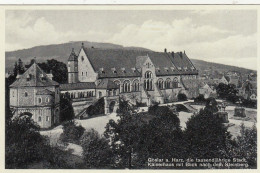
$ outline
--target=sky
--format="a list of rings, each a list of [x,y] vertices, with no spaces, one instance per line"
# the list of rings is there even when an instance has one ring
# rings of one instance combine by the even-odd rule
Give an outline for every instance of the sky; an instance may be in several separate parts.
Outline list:
[[[102,42],[118,44],[126,46],[144,47],[156,51],[163,51],[165,47],[169,51],[185,51],[189,58],[196,59],[248,68],[257,70],[257,10],[157,10],[135,10],[86,10],[82,11],[64,10],[40,10],[36,11],[22,10],[6,11],[6,36],[5,50],[10,51],[34,47],[34,46],[64,43],[71,41],[85,41]]]

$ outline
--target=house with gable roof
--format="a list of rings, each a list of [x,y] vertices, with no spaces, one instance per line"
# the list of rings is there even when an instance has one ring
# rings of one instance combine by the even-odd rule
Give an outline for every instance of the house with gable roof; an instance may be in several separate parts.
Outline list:
[[[54,125],[59,123],[60,107],[60,93],[59,84],[52,80],[52,74],[46,74],[35,62],[21,75],[17,75],[17,78],[14,83],[9,86],[10,90],[10,107],[13,112],[15,116],[26,115],[30,116],[41,128],[48,128]]]
[[[167,101],[172,101],[177,100],[177,95],[185,89],[181,81],[181,77],[185,77],[191,79],[197,79],[198,72],[188,57],[185,52],[167,52],[167,49],[163,52],[159,52],[135,50],[111,49],[87,48],[83,44],[78,54],[76,54],[73,49],[68,60],[68,77],[69,84],[61,84],[64,85],[75,85],[83,83],[95,83],[95,99],[102,97],[104,97],[107,105],[105,106],[107,110],[104,112],[109,112],[108,109],[112,110],[109,105],[111,104],[118,105],[118,102],[114,103],[116,99],[109,99],[109,97],[119,98],[120,97],[128,99],[132,103],[140,102],[145,103],[149,106],[154,102],[163,103]],[[73,87],[65,89],[63,86],[62,93],[73,91]],[[103,83],[107,84],[106,87],[101,87]]]

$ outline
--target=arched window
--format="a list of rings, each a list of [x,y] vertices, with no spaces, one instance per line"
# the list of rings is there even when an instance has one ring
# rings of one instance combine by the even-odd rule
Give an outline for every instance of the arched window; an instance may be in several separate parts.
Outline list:
[[[161,79],[158,79],[157,84],[159,89],[163,89],[164,87],[164,83],[163,79],[159,78]]]
[[[152,72],[151,71],[147,71],[145,74],[145,78],[152,78]]]
[[[176,76],[173,80],[173,88],[178,88],[178,78]]]
[[[39,115],[38,120],[40,123],[41,121],[41,117]]]
[[[171,81],[168,77],[168,79],[166,79],[165,83],[165,87],[166,89],[170,89],[171,87]]]
[[[144,86],[145,90],[153,90],[153,85],[152,76],[152,72],[151,71],[147,71],[145,74]]]
[[[49,97],[46,97],[45,102],[48,103],[49,101]]]
[[[130,92],[130,81],[129,80],[125,80],[123,84],[123,92]]]
[[[26,92],[24,94],[26,98],[28,95],[28,93]]]
[[[139,80],[138,81],[137,79],[133,81],[133,86],[132,84],[133,91],[139,91],[139,85],[140,87]]]
[[[42,103],[42,99],[40,98],[38,98],[38,103]]]

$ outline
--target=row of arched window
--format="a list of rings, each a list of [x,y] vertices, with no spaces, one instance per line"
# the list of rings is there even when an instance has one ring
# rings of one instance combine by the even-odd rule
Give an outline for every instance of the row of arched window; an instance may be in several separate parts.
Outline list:
[[[83,98],[94,97],[94,91],[87,91],[83,92],[74,92],[66,93],[69,97],[70,98]],[[63,96],[65,95],[64,93]]]
[[[133,81],[131,86],[130,80],[125,80],[122,85],[122,87],[121,89],[120,83],[121,82],[117,80],[113,82],[116,83],[119,87],[120,92],[131,92],[140,91],[140,86],[139,79],[138,81],[137,79]]]
[[[158,79],[157,84],[159,89],[165,89],[178,88],[178,78],[174,78],[173,82],[171,81],[172,80],[168,78],[168,80],[167,78],[165,82],[163,79]]]

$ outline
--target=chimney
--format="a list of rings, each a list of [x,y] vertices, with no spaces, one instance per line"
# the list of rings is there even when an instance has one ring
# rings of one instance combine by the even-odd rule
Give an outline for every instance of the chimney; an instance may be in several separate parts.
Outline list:
[[[172,56],[174,59],[174,51],[172,51]]]
[[[182,52],[180,52],[180,56],[182,59],[183,55],[182,57]]]
[[[186,54],[185,51],[184,49],[184,54]]]
[[[82,49],[84,47],[84,43],[82,41]]]
[[[165,47],[164,52],[167,53],[167,49]]]

